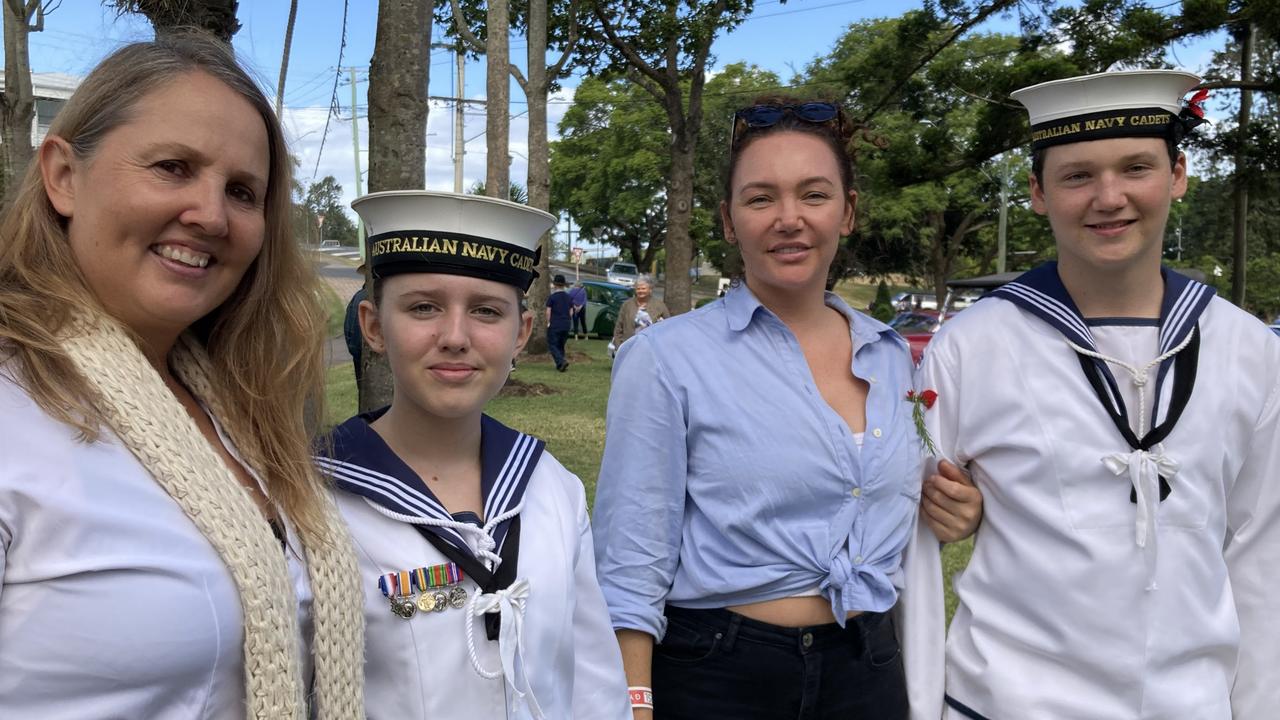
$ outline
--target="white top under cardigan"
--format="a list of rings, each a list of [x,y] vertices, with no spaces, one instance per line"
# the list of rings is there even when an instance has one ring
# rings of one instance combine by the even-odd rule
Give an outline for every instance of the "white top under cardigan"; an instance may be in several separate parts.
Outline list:
[[[12,380],[0,372],[0,717],[51,720],[117,719],[124,720],[243,720],[245,713],[242,615],[239,596],[225,564],[183,511],[107,429],[93,445],[81,442],[73,429],[47,416]],[[309,667],[310,590],[299,553],[289,549],[290,570],[298,590],[303,668]]]

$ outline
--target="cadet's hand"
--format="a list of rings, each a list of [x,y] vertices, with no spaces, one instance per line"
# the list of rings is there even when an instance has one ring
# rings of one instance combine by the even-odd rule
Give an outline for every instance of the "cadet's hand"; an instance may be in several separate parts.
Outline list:
[[[931,475],[924,483],[922,491],[921,511],[924,519],[941,542],[955,542],[967,538],[977,530],[983,516],[982,495],[965,472],[950,462],[943,460],[938,465],[939,474]]]

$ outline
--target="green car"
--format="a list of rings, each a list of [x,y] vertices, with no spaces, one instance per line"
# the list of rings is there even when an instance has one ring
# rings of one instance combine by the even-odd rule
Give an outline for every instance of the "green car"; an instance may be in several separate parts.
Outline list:
[[[590,280],[583,280],[582,284],[587,294],[586,315],[586,325],[589,334],[593,334],[599,337],[608,338],[612,336],[618,313],[622,305],[633,293],[633,289],[614,283]]]

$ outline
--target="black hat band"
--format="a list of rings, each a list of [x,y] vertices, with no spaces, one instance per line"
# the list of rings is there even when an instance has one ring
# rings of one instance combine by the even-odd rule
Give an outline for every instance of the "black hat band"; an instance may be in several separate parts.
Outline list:
[[[1190,129],[1204,121],[1197,118],[1184,118],[1163,108],[1154,107],[1150,108],[1128,108],[1084,114],[1033,125],[1031,129],[1032,150],[1036,151],[1056,145],[1121,137],[1159,137],[1180,141]]]
[[[402,230],[375,235],[367,239],[368,259],[371,275],[380,279],[404,273],[436,273],[462,275],[511,284],[526,292],[538,274],[535,269],[539,261],[541,249],[533,250],[494,239],[459,233],[417,230]]]

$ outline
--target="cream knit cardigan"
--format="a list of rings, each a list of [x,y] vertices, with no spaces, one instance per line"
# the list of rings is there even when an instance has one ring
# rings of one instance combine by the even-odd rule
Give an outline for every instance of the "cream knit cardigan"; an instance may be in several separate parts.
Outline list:
[[[113,432],[189,517],[222,558],[238,587],[244,621],[244,663],[248,719],[255,720],[351,719],[363,717],[363,605],[358,570],[349,535],[331,503],[326,507],[327,525],[319,537],[300,536],[312,592],[314,678],[310,711],[304,697],[305,679],[299,667],[297,603],[282,548],[255,503],[132,340],[116,322],[102,317],[76,319],[61,345],[97,395],[96,403]],[[211,362],[202,347],[193,338],[184,335],[170,353],[173,372],[219,422],[248,465],[258,471],[254,439],[225,410],[209,376]]]

